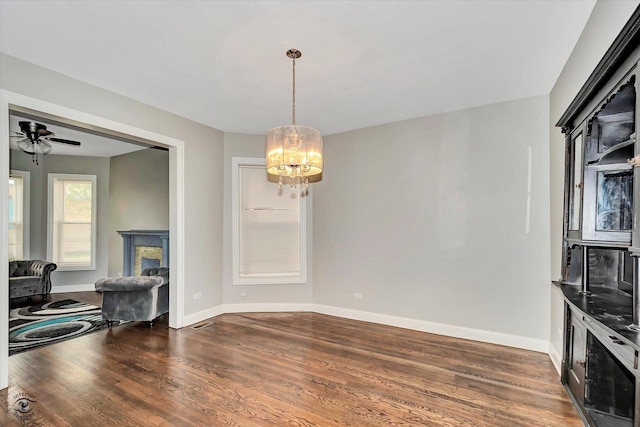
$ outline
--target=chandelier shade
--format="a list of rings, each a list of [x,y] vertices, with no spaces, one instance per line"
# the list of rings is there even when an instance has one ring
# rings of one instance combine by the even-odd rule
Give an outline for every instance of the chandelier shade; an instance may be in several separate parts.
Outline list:
[[[287,50],[287,56],[292,59],[293,71],[292,124],[273,128],[266,133],[266,165],[267,173],[278,177],[280,187],[284,178],[289,178],[292,189],[299,184],[306,188],[309,183],[308,177],[321,174],[323,169],[323,144],[322,137],[319,131],[310,127],[296,125],[295,97],[296,93],[295,78],[295,65],[296,59],[301,57],[301,52],[296,49]]]
[[[319,175],[323,168],[323,144],[322,137],[319,131],[311,127],[295,125],[287,125],[270,129],[266,134],[266,166],[268,174],[279,176],[287,176],[294,179],[300,177]]]

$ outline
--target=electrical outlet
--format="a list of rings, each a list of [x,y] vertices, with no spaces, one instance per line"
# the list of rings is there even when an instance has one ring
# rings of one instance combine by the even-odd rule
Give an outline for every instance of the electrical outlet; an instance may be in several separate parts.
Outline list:
[[[198,300],[202,298],[202,295],[199,291],[198,293],[194,293],[193,296],[193,300]]]
[[[354,292],[354,298],[357,299],[363,299],[363,294],[361,293],[356,292],[355,294]]]

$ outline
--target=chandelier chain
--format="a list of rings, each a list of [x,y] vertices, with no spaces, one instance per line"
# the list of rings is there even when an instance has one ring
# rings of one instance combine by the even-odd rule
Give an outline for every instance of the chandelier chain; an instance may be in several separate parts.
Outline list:
[[[295,107],[296,93],[295,72],[295,58],[296,57],[292,58],[293,64],[293,81],[292,85],[293,89],[292,94],[292,125],[296,125],[296,111]]]

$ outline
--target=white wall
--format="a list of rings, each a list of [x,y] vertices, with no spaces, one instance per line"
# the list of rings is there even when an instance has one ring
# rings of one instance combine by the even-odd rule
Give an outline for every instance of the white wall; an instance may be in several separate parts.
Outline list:
[[[51,274],[52,286],[52,292],[62,292],[93,289],[95,282],[99,279],[107,276],[108,267],[109,199],[109,158],[97,157],[69,156],[63,156],[52,154],[40,157],[38,166],[31,161],[31,157],[19,151],[11,150],[10,162],[12,169],[31,171],[30,187],[30,258],[47,260],[47,217],[48,195],[48,174],[53,173],[84,174],[97,175],[97,224],[96,269],[83,271],[56,271]]]
[[[289,309],[301,309],[304,304],[312,303],[313,269],[312,237],[308,239],[308,283],[304,284],[235,285],[233,285],[232,274],[233,263],[232,252],[232,225],[231,210],[232,206],[231,193],[231,162],[233,157],[265,157],[265,135],[255,135],[231,133],[224,133],[224,255],[223,280],[225,309],[234,311],[241,310],[258,310],[268,304],[272,307],[278,307],[284,310]],[[307,200],[307,223],[310,231],[312,230],[313,196]],[[253,306],[241,306],[240,304],[249,304]],[[240,296],[244,292],[246,297]]]
[[[314,303],[323,305],[409,318],[478,331],[477,337],[486,336],[485,332],[523,337],[525,347],[546,350],[549,327],[549,241],[548,96],[541,96],[373,127],[325,137],[325,167],[323,180],[314,186]],[[529,149],[531,153],[530,221],[527,212]],[[364,299],[354,299],[354,292],[363,293]]]
[[[554,280],[560,277],[562,242],[562,234],[564,163],[564,136],[555,124],[567,108],[632,14],[640,2],[636,1],[604,1],[600,0],[596,4],[580,38],[550,94],[550,175],[551,239],[551,276]],[[554,291],[551,295],[551,308],[550,354],[558,368],[561,357],[563,306],[561,293]]]
[[[110,158],[110,176],[109,195],[110,201],[109,224],[109,276],[117,276],[123,274],[123,239],[117,232],[123,230],[169,230],[169,152],[155,149],[146,149]]]
[[[223,133],[212,128],[52,71],[0,53],[0,87],[5,90],[76,110],[184,141],[187,170],[185,177],[184,217],[185,229],[184,237],[185,249],[184,281],[185,291],[184,311],[185,315],[197,313],[222,304],[222,287],[221,283],[222,251]],[[199,292],[203,298],[194,301],[190,296]]]

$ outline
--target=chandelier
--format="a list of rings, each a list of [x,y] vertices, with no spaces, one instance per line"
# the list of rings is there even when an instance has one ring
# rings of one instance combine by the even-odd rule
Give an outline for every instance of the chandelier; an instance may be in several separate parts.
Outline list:
[[[323,144],[322,137],[319,131],[310,127],[296,125],[295,97],[296,93],[295,76],[295,61],[303,55],[296,49],[290,49],[285,54],[292,59],[293,69],[292,124],[278,127],[268,130],[266,137],[266,166],[268,174],[278,176],[279,188],[285,179],[289,181],[292,189],[302,186],[305,190],[309,184],[309,177],[320,174],[323,167]]]

